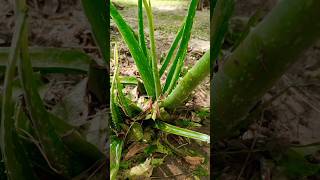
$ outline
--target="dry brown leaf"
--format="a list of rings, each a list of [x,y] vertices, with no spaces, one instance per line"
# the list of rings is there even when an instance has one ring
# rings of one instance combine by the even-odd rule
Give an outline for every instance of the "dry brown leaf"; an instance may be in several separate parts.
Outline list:
[[[147,144],[137,143],[138,144],[134,144],[129,147],[129,150],[127,154],[125,155],[124,160],[128,160],[129,159],[138,153],[142,152],[148,145]]]
[[[174,164],[167,164],[167,166],[172,174],[174,175],[176,180],[187,180],[187,176],[185,175],[184,174],[182,170]]]
[[[204,161],[204,157],[200,157],[194,156],[195,157],[191,156],[187,156],[183,158],[187,161],[185,162],[188,162],[190,164],[195,166],[203,163]]]

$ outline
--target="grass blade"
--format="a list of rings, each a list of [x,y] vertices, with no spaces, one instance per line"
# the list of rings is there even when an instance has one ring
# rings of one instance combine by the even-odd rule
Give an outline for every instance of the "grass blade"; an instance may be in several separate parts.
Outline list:
[[[14,125],[14,120],[12,119],[14,112],[14,106],[12,100],[12,91],[13,89],[12,84],[15,72],[15,65],[17,61],[19,53],[19,48],[21,41],[23,32],[26,28],[26,11],[25,2],[24,1],[20,2],[16,2],[17,6],[17,18],[15,31],[12,42],[12,46],[10,50],[8,64],[6,71],[5,78],[4,87],[1,116],[1,149],[2,157],[5,165],[7,178],[12,179],[19,179],[23,180],[28,179],[36,179],[32,171],[25,152],[18,138]]]
[[[59,72],[68,73],[87,73],[89,68],[89,64],[93,61],[89,56],[79,50],[73,49],[48,48],[35,47],[33,48],[29,48],[30,54],[30,59],[34,70],[39,70],[43,72],[56,73],[61,73]],[[7,63],[7,59],[9,52],[9,48],[4,47],[0,47],[0,69],[5,69]]]
[[[158,68],[158,62],[157,57],[155,40],[154,33],[154,25],[153,18],[152,9],[150,1],[149,0],[149,5],[147,1],[148,0],[143,0],[144,6],[146,10],[149,24],[150,35],[151,53],[152,65],[153,77],[155,85],[155,89],[156,97],[157,98],[160,96],[161,92],[161,87],[159,75]]]
[[[155,97],[155,92],[154,81],[151,67],[150,67],[146,56],[144,56],[143,52],[131,29],[127,23],[124,20],[117,10],[115,6],[111,3],[110,6],[110,13],[120,32],[129,49],[130,52],[134,60],[138,70],[144,83],[145,88],[149,96],[154,97]]]
[[[106,0],[94,0],[96,1],[88,0],[82,0],[82,4],[86,15],[91,25],[91,28],[96,42],[99,47],[105,62],[109,62],[109,37],[107,33],[107,29],[109,28],[109,22],[108,9]]]
[[[178,50],[177,54],[168,74],[163,91],[163,93],[170,93],[171,91],[174,87],[175,86],[178,79],[183,65],[187,50],[189,41],[191,36],[191,32],[194,18],[196,11],[197,5],[199,0],[192,0],[189,7],[188,14],[186,19],[185,28],[184,28],[182,37],[179,49]]]
[[[177,135],[185,137],[202,141],[209,143],[210,143],[210,136],[209,136],[205,134],[190,130],[182,128],[159,121],[156,121],[156,128],[160,129],[160,130],[165,132],[168,133]]]

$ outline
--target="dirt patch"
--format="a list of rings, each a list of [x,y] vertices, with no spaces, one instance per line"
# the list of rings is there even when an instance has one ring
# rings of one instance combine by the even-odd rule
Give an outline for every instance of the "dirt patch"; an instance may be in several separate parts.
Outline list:
[[[320,141],[320,134],[318,130],[320,126],[319,118],[320,119],[320,79],[317,74],[320,68],[318,61],[320,57],[320,46],[317,44],[309,49],[300,59],[297,63],[293,65],[289,72],[284,75],[281,80],[266,97],[266,100],[270,94],[274,94],[278,90],[290,86],[294,86],[288,89],[285,93],[274,102],[270,108],[271,114],[268,115],[272,117],[271,120],[275,127],[275,132],[280,136],[288,138],[290,142],[304,144],[308,144]]]

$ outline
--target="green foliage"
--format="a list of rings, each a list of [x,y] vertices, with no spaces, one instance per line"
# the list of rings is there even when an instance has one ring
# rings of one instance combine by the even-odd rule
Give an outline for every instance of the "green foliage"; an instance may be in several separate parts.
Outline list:
[[[8,65],[6,69],[4,89],[1,110],[1,146],[2,159],[4,163],[7,178],[14,179],[35,179],[35,175],[32,170],[26,154],[16,132],[14,124],[16,119],[12,117],[14,117],[14,103],[12,100],[13,80],[15,72],[15,65],[19,57],[20,44],[26,31],[26,5],[24,1],[17,2],[18,5],[17,10],[17,19],[16,30],[12,42],[12,46],[10,50],[9,57]]]
[[[169,64],[170,63],[174,53],[180,41],[184,30],[184,27],[185,21],[179,30],[171,46],[163,63],[159,72],[160,76],[161,77],[164,73]]]
[[[177,125],[184,128],[197,127],[201,127],[201,125],[192,121],[193,120],[181,119],[179,120],[177,120],[176,123]]]
[[[308,176],[314,175],[319,172],[320,172],[320,165],[316,164],[313,164],[307,161],[303,155],[294,150],[290,149],[281,157],[281,158],[278,163],[278,164],[283,170],[287,177],[296,178],[305,178]]]
[[[122,121],[122,117],[120,108],[117,104],[117,89],[116,89],[118,85],[118,66],[119,68],[118,61],[118,55],[117,44],[115,44],[114,52],[115,64],[115,69],[112,82],[110,96],[110,106],[112,121],[112,126],[116,129],[120,129],[120,125],[119,125]]]
[[[123,146],[123,141],[118,138],[114,136],[112,138],[111,136],[110,151],[110,180],[115,180],[120,166],[121,155]]]
[[[209,176],[208,172],[207,171],[202,165],[198,165],[194,171],[193,170],[193,175],[200,176],[200,177],[204,177]]]
[[[146,45],[145,37],[144,33],[144,29],[143,12],[143,8],[142,4],[143,0],[138,0],[138,12],[139,28],[139,42],[145,56],[147,57],[148,55],[148,53]]]
[[[149,96],[153,97],[155,96],[154,81],[152,73],[152,69],[149,64],[147,57],[144,54],[140,46],[131,29],[127,23],[124,20],[117,10],[115,6],[111,3],[110,6],[110,13],[119,30],[129,49],[132,56],[135,61],[137,67],[143,81],[146,89]]]
[[[157,140],[156,143],[157,148],[156,148],[155,152],[162,153],[162,154],[171,155],[172,153],[172,151],[166,146],[161,143],[160,140]]]
[[[51,48],[37,47],[29,48],[29,54],[33,69],[36,70],[47,73],[79,73],[84,74],[89,70],[89,65],[92,60],[88,55],[84,53],[79,50],[71,49]],[[7,63],[7,59],[9,51],[9,49],[5,47],[0,47],[0,69],[4,69]]]
[[[28,48],[28,25],[26,20],[27,14],[26,0],[17,0],[15,4],[17,9],[15,11],[17,20],[11,48],[1,48],[0,53],[0,63],[1,69],[6,69],[4,88],[2,96],[1,117],[1,151],[3,163],[1,163],[1,180],[6,178],[2,176],[2,172],[6,172],[8,179],[38,179],[38,176],[44,178],[73,178],[78,175],[87,170],[95,163],[99,163],[105,159],[105,155],[95,146],[90,143],[78,132],[76,128],[52,114],[48,112],[42,99],[39,92],[43,87],[43,83],[39,81],[39,73],[34,73],[33,70],[40,70],[41,72],[68,73],[72,72],[85,74],[88,70],[89,64],[92,61],[90,57],[81,52],[68,49],[44,48]],[[23,93],[23,104],[20,98],[16,98],[17,94],[21,95],[21,90]],[[17,62],[18,60],[18,73],[15,72]],[[5,56],[9,56],[8,61]],[[13,104],[17,104],[16,108]],[[14,76],[18,74],[17,78]]]
[[[152,165],[156,167],[162,165],[164,163],[164,159],[162,158],[153,158],[151,162]]]
[[[282,76],[286,71],[298,58],[303,52],[316,42],[320,34],[319,28],[320,24],[318,18],[320,14],[320,1],[281,0],[259,24],[252,29],[246,37],[224,62],[225,62],[214,75],[211,85],[211,92],[212,112],[214,115],[212,121],[216,122],[213,130],[217,139],[220,139],[238,135],[237,131],[239,126],[250,123],[247,117],[252,108],[261,98]],[[283,22],[291,22],[285,27]],[[297,9],[301,9],[301,12],[297,13]],[[288,29],[294,29],[294,31],[288,31]],[[227,1],[221,1],[222,4]]]
[[[210,43],[211,59],[214,60],[210,62],[210,67],[214,67],[214,64],[213,64],[218,57],[225,35],[226,34],[228,29],[229,21],[233,13],[235,2],[234,0],[228,0],[224,1],[216,1],[215,6],[213,10],[213,14],[211,18],[211,22],[210,26],[212,27],[210,33]],[[211,78],[212,76],[212,72],[211,72]]]
[[[150,155],[155,152],[156,152],[157,148],[157,146],[152,144],[150,145],[145,149],[144,148],[144,153],[148,155]]]
[[[177,54],[168,74],[163,90],[164,93],[170,93],[173,89],[175,86],[181,72],[182,66],[183,68],[185,58],[186,56],[188,45],[189,39],[190,41],[191,31],[192,27],[198,1],[199,0],[192,0],[188,9],[188,15],[187,15],[185,24],[183,24],[184,28],[180,45]]]
[[[141,124],[137,123],[138,122],[133,122],[131,126],[130,127],[129,133],[128,135],[130,140],[138,141],[142,140],[143,136],[143,130]]]
[[[131,165],[132,162],[130,161],[122,161],[121,160],[119,169],[128,169]]]
[[[117,27],[133,58],[140,75],[145,88],[150,99],[141,103],[139,113],[134,114],[130,113],[130,108],[125,100],[126,98],[130,104],[135,104],[122,91],[123,87],[117,77],[119,77],[118,56],[117,54],[114,55],[115,61],[115,72],[114,72],[111,90],[111,108],[113,121],[114,124],[120,128],[114,128],[115,134],[128,134],[126,141],[142,141],[150,145],[144,151],[144,155],[141,163],[145,162],[145,155],[151,155],[154,153],[159,153],[167,155],[172,154],[171,149],[164,145],[159,140],[159,133],[154,128],[158,129],[167,134],[173,134],[190,138],[196,139],[210,143],[210,137],[204,134],[171,125],[161,121],[170,121],[170,115],[163,106],[162,101],[165,101],[167,97],[175,87],[182,70],[185,58],[187,53],[188,43],[190,39],[192,27],[196,11],[198,0],[192,0],[188,9],[188,13],[179,30],[176,37],[169,50],[164,62],[158,60],[155,43],[153,17],[151,3],[146,0],[138,0],[138,28],[139,34],[137,39],[134,31],[124,20],[112,3],[111,6],[111,16]],[[142,5],[144,5],[145,10],[148,20],[149,30],[150,50],[146,45],[146,37],[145,39]],[[163,88],[160,79],[171,62],[171,67]],[[163,159],[154,159],[150,165],[157,166],[163,163]],[[125,116],[119,118],[116,108],[120,108],[124,112]],[[197,80],[201,81],[201,78],[209,75],[209,68],[207,65],[208,73],[202,73]],[[209,62],[209,53],[206,53],[205,58],[203,65]],[[160,71],[157,67],[163,63]],[[187,72],[185,76],[190,77]],[[127,119],[127,122],[120,120]],[[121,122],[123,124],[121,129]],[[156,138],[153,138],[155,134]]]
[[[109,56],[108,58],[109,53],[109,49],[110,45],[108,40],[109,38],[107,33],[106,32],[109,27],[109,17],[107,13],[108,6],[108,2],[105,0],[94,0],[96,1],[88,0],[81,0],[82,2],[83,8],[85,12],[86,16],[89,21],[90,22],[92,31],[96,42],[99,47],[103,57],[104,61],[107,62],[109,61]]]
[[[143,0],[144,6],[146,10],[147,15],[149,24],[149,32],[151,48],[151,65],[153,73],[153,77],[155,85],[155,89],[156,97],[157,99],[160,95],[161,91],[161,87],[159,75],[158,68],[158,63],[156,49],[154,33],[154,26],[152,10],[150,0],[148,4],[147,0]]]
[[[209,136],[205,134],[200,133],[186,129],[174,126],[160,121],[156,121],[156,125],[155,127],[167,133],[173,134],[190,138],[202,141],[209,143],[210,143],[210,136]]]
[[[201,119],[209,119],[210,117],[210,112],[209,108],[201,108],[203,109],[198,109],[200,110],[196,111],[197,116]]]

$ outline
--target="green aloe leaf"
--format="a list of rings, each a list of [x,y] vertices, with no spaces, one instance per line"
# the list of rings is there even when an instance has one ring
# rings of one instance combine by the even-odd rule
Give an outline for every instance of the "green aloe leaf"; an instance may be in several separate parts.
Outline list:
[[[109,37],[107,31],[109,27],[109,16],[107,12],[108,12],[108,4],[106,0],[94,0],[96,1],[88,0],[82,0],[82,4],[86,15],[91,25],[91,28],[96,42],[99,47],[105,62],[109,62]]]
[[[18,59],[19,55],[19,47],[22,40],[23,33],[26,29],[26,5],[24,1],[17,2],[17,18],[15,30],[9,55],[8,65],[6,71],[5,77],[3,97],[1,113],[1,148],[2,158],[4,162],[7,177],[10,179],[22,179],[20,180],[36,179],[36,178],[31,168],[23,146],[21,144],[14,126],[14,119],[11,118],[14,116],[14,105],[12,99],[12,91],[13,89],[12,84],[15,72],[15,65]]]
[[[227,31],[228,23],[233,12],[234,4],[234,0],[221,0],[214,4],[215,6],[213,13],[214,13],[211,19],[211,26],[215,28],[211,28],[211,39],[210,50],[206,52],[196,64],[192,67],[169,95],[160,105],[170,109],[174,108],[187,100],[192,91],[210,74],[211,67],[213,67],[212,61],[209,59],[215,60],[218,56],[226,31]]]
[[[119,104],[122,109],[127,116],[132,118],[133,117],[139,114],[142,110],[137,106],[128,98],[124,95],[123,90],[123,86],[120,81],[119,74],[119,62],[118,64],[119,58],[117,45],[116,43],[114,50],[115,66],[114,77],[112,87],[112,93],[114,93],[113,98],[116,98],[112,100],[116,102],[115,103]]]
[[[162,106],[169,109],[172,109],[182,104],[187,100],[189,96],[198,85],[209,75],[210,71],[210,51],[207,51],[187,73],[178,84],[175,88],[163,101],[160,106]]]
[[[214,67],[214,63],[218,56],[222,46],[223,40],[228,29],[229,21],[233,13],[235,2],[234,0],[227,0],[223,1],[219,1],[216,3],[216,7],[213,11],[213,15],[211,19],[211,25],[209,26],[213,27],[210,32],[210,45],[211,57],[212,61],[210,63],[210,67]],[[212,76],[212,71],[211,74]]]
[[[57,73],[61,72],[65,73],[69,72],[78,73],[87,73],[88,69],[89,69],[89,65],[92,60],[89,56],[79,50],[73,49],[48,48],[39,47],[33,47],[29,49],[30,54],[30,58],[32,65],[33,69],[38,70],[45,72],[50,72]],[[0,69],[5,69],[8,60],[7,59],[9,52],[9,48],[4,47],[0,47]]]
[[[163,90],[164,94],[166,92],[170,93],[175,86],[180,74],[186,55],[189,41],[191,36],[191,32],[195,15],[197,6],[199,0],[192,0],[189,7],[185,25],[184,28],[182,37],[179,49],[168,74]]]
[[[110,151],[110,180],[115,180],[120,166],[120,163],[122,152],[124,142],[117,137],[113,136],[112,138],[111,136]]]
[[[232,47],[232,50],[230,51],[234,51],[245,38],[246,38],[250,31],[250,29],[257,25],[259,21],[262,18],[267,14],[267,11],[264,11],[262,6],[260,8],[256,10],[254,14],[250,17],[247,23],[244,28],[243,32],[241,32],[239,39],[237,39]]]
[[[138,12],[139,28],[139,39],[140,45],[145,56],[148,57],[148,54],[146,44],[144,30],[143,12],[142,1],[144,0],[138,0]]]
[[[206,143],[210,143],[210,136],[209,136],[205,134],[194,131],[187,129],[182,128],[166,123],[160,121],[156,121],[156,125],[155,127],[167,133],[173,134],[189,138],[198,140],[208,142]]]
[[[118,95],[117,88],[118,80],[117,76],[118,72],[118,51],[117,44],[115,44],[114,51],[115,68],[111,85],[110,101],[110,105],[112,122],[112,126],[117,130],[121,129],[120,128],[120,124],[122,121],[121,112],[120,108],[117,104],[117,93]]]
[[[127,116],[132,118],[136,116],[141,112],[142,112],[141,108],[138,107],[135,103],[130,100],[132,99],[127,98],[122,91],[123,89],[123,85],[118,82],[117,85],[117,95],[118,103],[116,104],[119,104],[124,112]]]
[[[296,151],[292,149],[290,149],[282,156],[283,157],[279,160],[278,165],[283,168],[284,172],[288,177],[302,179],[305,177],[317,174],[320,170],[320,165],[318,164],[314,164],[307,161],[303,155]]]
[[[154,33],[154,23],[152,9],[150,0],[148,4],[147,0],[143,0],[144,6],[146,10],[148,19],[149,27],[149,31],[151,50],[151,54],[152,66],[153,76],[155,88],[156,98],[157,98],[160,96],[161,92],[161,87],[159,75],[158,68],[158,62],[157,57],[155,40]]]
[[[50,165],[57,173],[62,175],[66,177],[71,177],[73,173],[72,170],[72,160],[70,156],[70,151],[63,143],[61,139],[58,135],[55,129],[50,120],[48,120],[49,114],[46,110],[44,105],[37,91],[34,79],[33,78],[33,70],[31,65],[30,60],[28,49],[28,38],[27,34],[28,32],[26,26],[22,34],[20,47],[21,55],[18,65],[19,75],[24,94],[25,99],[27,108],[30,114],[33,127],[36,135],[38,139],[44,153],[47,158]]]
[[[86,165],[85,169],[86,168],[90,166],[97,161],[105,158],[105,156],[98,148],[98,147],[87,141],[85,139],[77,130],[76,127],[73,126],[69,124],[65,121],[59,118],[53,114],[52,113],[48,113],[48,117],[46,118],[51,121],[53,126],[57,133],[62,139],[63,142],[77,157],[81,157],[81,161],[80,163],[77,159],[74,164],[79,165]],[[24,118],[19,118],[17,122],[16,123],[17,128],[22,130],[34,136],[35,136],[35,133],[26,114],[23,114]]]
[[[137,123],[138,122],[133,122],[133,123],[130,127],[129,133],[128,136],[129,141],[140,141],[143,137],[143,130],[141,124]]]
[[[155,95],[154,79],[153,78],[152,70],[147,59],[142,50],[130,27],[125,21],[119,13],[114,5],[111,2],[110,7],[110,13],[122,36],[127,45],[132,56],[134,60],[138,70],[144,83],[145,88],[149,96],[154,97]]]
[[[133,76],[121,76],[119,75],[118,77],[121,84],[126,85],[138,85],[140,81],[139,79]],[[113,79],[113,76],[110,76],[110,79]]]
[[[170,62],[177,47],[181,39],[184,29],[185,22],[184,21],[178,32],[172,44],[164,61],[164,62],[161,67],[159,73],[159,74],[161,78],[164,73]]]

